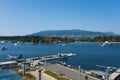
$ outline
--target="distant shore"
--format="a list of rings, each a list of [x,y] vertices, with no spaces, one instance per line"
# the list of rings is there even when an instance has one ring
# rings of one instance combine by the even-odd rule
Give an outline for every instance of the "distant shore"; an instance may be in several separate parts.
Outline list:
[[[68,43],[36,43],[26,42],[21,44],[52,44],[50,45],[55,44],[70,44]],[[94,43],[99,44],[104,42],[84,42],[76,41],[74,42],[69,42],[72,43]],[[120,42],[110,42],[108,43],[115,44],[120,44]]]
[[[102,42],[83,42],[77,41],[75,42],[86,43],[104,43]],[[108,43],[116,44],[120,44],[120,42],[110,42]],[[73,43],[74,43],[74,42],[73,41]]]

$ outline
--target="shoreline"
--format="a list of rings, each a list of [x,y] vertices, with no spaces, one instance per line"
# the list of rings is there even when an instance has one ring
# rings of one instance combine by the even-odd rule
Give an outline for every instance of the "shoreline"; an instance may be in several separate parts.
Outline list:
[[[50,45],[55,44],[64,44],[77,43],[104,43],[102,42],[87,42],[75,41],[76,42],[64,43],[32,43],[28,42],[22,43],[17,43],[20,44],[33,44],[31,45],[37,44],[35,45],[40,44],[52,44]],[[120,44],[120,42],[110,42],[108,43],[116,44]]]

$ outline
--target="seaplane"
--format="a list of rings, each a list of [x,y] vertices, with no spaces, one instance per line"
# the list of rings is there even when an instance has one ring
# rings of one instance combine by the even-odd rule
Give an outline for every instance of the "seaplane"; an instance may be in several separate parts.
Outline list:
[[[109,66],[97,65],[96,66],[98,67],[105,68],[105,72],[103,76],[102,74],[102,80],[108,80],[104,78],[108,78],[111,80],[120,80],[120,78],[118,79],[116,79],[120,76],[120,72],[119,74],[118,72],[120,68]],[[112,79],[110,79],[111,77]],[[116,72],[117,72],[117,73],[116,74]],[[113,78],[113,76],[114,76],[114,77]]]
[[[120,68],[109,66],[99,65],[95,65],[98,67],[105,68],[107,70],[108,69],[112,71],[115,70],[119,69]]]
[[[6,50],[7,48],[3,46],[2,47],[1,45],[0,50]]]
[[[99,45],[102,47],[106,46],[111,45],[111,43],[107,41],[104,42]]]
[[[4,42],[5,41],[1,41],[0,44],[0,50],[6,50],[7,48],[3,46]]]
[[[11,61],[16,61],[14,60],[18,61],[22,58],[22,54],[21,54],[17,57],[18,56],[14,56],[8,55],[8,59],[7,57],[6,60]]]

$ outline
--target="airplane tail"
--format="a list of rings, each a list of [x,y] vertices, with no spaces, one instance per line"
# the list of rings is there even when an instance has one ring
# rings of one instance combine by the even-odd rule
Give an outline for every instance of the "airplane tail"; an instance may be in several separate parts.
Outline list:
[[[20,54],[17,59],[21,59],[22,58],[22,54]]]

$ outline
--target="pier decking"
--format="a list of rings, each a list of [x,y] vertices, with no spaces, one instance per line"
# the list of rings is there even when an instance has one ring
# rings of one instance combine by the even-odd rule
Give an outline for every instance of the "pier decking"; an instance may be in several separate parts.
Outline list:
[[[27,62],[36,61],[40,60],[38,61],[42,61],[49,60],[58,59],[65,56],[68,57],[74,56],[78,54],[69,53],[67,54],[59,54],[47,56],[39,57],[28,58],[24,60]],[[0,66],[8,65],[12,64],[16,64],[18,62],[14,60],[15,61],[10,61],[0,62]]]
[[[4,62],[0,62],[0,66],[9,65],[10,64],[14,64],[18,62],[15,61],[8,61]]]
[[[30,62],[32,60],[37,60],[42,61],[49,60],[58,59],[62,57],[70,57],[78,55],[73,53],[62,54],[58,53],[59,54],[47,56],[39,57],[35,57],[26,59],[26,61]]]

